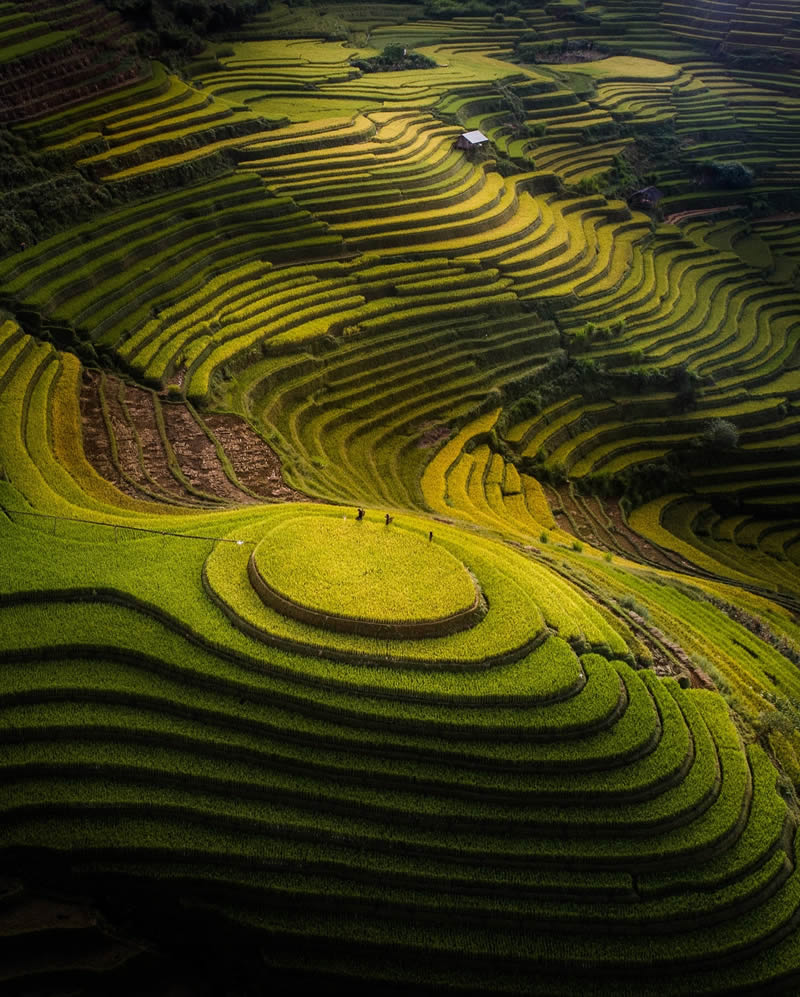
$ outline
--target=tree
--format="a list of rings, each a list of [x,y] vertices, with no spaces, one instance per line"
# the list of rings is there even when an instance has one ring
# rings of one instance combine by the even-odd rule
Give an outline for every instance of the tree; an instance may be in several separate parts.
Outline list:
[[[731,421],[720,418],[714,418],[708,422],[702,434],[701,441],[707,448],[717,450],[730,450],[735,448],[738,444],[739,435],[737,427]]]
[[[401,61],[405,54],[405,50],[403,46],[395,43],[396,44],[389,44],[384,47],[381,58],[385,63],[396,63]]]
[[[680,364],[673,372],[672,381],[676,394],[676,408],[682,412],[696,405],[698,379],[697,375],[684,364]]]
[[[704,166],[703,172],[709,185],[729,189],[738,189],[748,187],[753,183],[754,175],[753,170],[742,163],[735,161],[713,161]]]

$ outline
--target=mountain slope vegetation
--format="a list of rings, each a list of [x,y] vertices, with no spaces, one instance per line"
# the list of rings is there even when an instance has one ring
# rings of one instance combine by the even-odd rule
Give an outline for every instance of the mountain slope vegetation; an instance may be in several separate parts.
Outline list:
[[[643,995],[792,993],[800,977],[800,672],[800,203],[800,36],[790,3],[413,3],[22,2],[0,5],[0,111],[4,190],[0,203],[0,707],[3,906],[4,983],[16,993],[257,993],[310,980],[327,991]],[[468,149],[458,136],[476,130],[488,141]]]

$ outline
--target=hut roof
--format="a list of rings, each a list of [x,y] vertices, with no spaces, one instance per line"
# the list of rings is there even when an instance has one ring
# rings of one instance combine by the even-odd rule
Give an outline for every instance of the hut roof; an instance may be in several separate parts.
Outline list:
[[[661,190],[654,186],[649,186],[637,191],[631,196],[633,198],[654,203],[656,203],[662,199],[664,195]]]
[[[474,145],[481,144],[488,142],[490,140],[481,131],[477,130],[462,133],[461,138],[470,144]]]

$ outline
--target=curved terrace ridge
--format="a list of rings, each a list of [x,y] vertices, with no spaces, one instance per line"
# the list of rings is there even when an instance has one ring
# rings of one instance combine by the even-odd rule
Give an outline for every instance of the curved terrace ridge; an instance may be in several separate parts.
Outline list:
[[[3,973],[9,992],[217,990],[263,993],[275,982],[368,992],[548,997],[695,997],[800,993],[800,166],[800,43],[791,0],[588,4],[308,4],[151,0],[128,29],[111,10],[118,0],[0,0],[0,147],[5,151],[0,260],[0,873],[8,882],[0,914],[19,943]],[[360,74],[350,60],[402,49],[435,58],[438,69]],[[460,149],[459,133],[486,136],[482,150]]]
[[[413,667],[486,668],[494,664],[516,662],[534,650],[553,632],[602,648],[613,639],[599,619],[583,619],[577,629],[565,618],[550,617],[559,600],[558,583],[551,573],[489,541],[465,536],[462,532],[442,524],[404,516],[387,526],[381,518],[355,523],[353,507],[320,506],[311,516],[306,509],[287,504],[272,509],[255,523],[236,531],[242,543],[218,545],[203,563],[202,580],[206,593],[238,627],[256,639],[284,648],[346,661],[386,661]],[[396,533],[401,547],[405,535],[432,551],[412,569],[423,597],[405,619],[412,627],[404,633],[394,630],[394,621],[405,622],[400,609],[378,617],[384,593],[374,593],[374,620],[390,624],[395,639],[387,642],[385,624],[370,634],[318,625],[323,614],[335,608],[335,603],[315,603],[303,594],[324,571],[323,559],[312,544],[304,556],[307,562],[281,596],[281,605],[276,606],[258,594],[252,580],[261,544],[278,525],[319,517],[322,532],[343,525],[342,516],[351,518],[347,526]],[[274,588],[273,580],[292,578],[290,562],[279,566],[282,556],[279,550],[267,582]],[[434,583],[441,589],[448,574],[459,580],[460,590],[434,594]],[[297,608],[306,606],[319,615],[314,622],[298,617]],[[448,617],[463,613],[460,629],[448,628]],[[434,633],[415,633],[416,626],[424,628],[434,620]],[[421,585],[421,572],[429,557],[432,567]],[[625,644],[616,639],[614,653],[626,654]],[[295,614],[283,611],[288,596],[294,603]],[[369,570],[375,560],[368,558],[358,570]],[[256,556],[252,561],[247,547],[256,548]],[[427,539],[433,525],[435,540]],[[294,528],[288,532],[296,538],[300,535]],[[433,582],[439,564],[439,582]],[[270,547],[261,548],[264,558]]]
[[[477,581],[460,559],[435,542],[431,531],[427,538],[393,523],[392,517],[376,520],[361,513],[339,519],[311,515],[297,516],[274,525],[250,555],[247,573],[261,601],[281,614],[326,629],[359,635],[392,638],[423,638],[451,634],[470,628],[485,614],[486,604]]]

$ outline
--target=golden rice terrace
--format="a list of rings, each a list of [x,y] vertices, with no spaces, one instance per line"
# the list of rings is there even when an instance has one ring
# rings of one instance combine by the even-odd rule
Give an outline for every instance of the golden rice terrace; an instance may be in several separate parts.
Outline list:
[[[12,995],[258,994],[311,987],[326,993],[651,997],[794,994],[800,987],[800,27],[794,0],[505,2],[501,0],[310,4],[153,0],[147,11],[115,0],[19,0],[0,7],[0,988]]]

